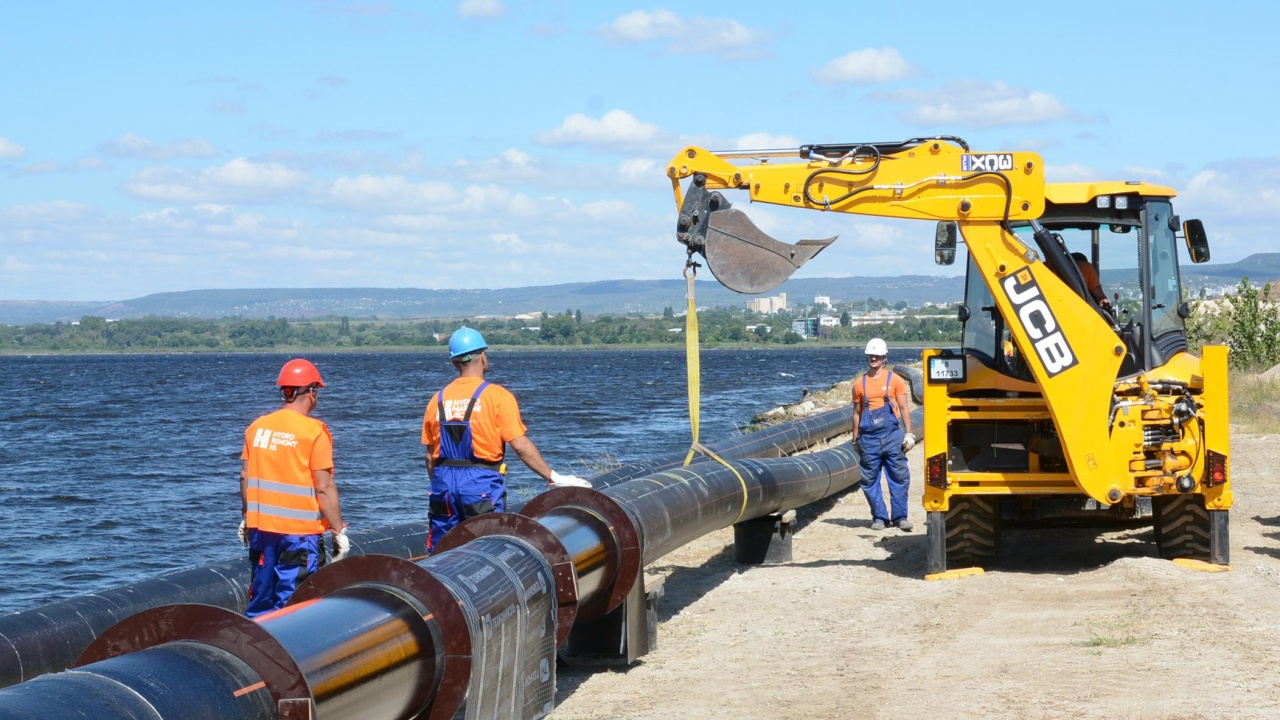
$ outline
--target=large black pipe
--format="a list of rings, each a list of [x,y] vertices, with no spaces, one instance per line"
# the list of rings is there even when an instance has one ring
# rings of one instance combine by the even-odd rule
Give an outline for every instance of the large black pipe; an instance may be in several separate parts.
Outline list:
[[[636,580],[641,567],[700,535],[738,522],[797,507],[847,488],[858,479],[856,451],[846,445],[805,456],[699,464],[642,478],[600,492],[575,488],[552,490],[531,503],[542,510],[535,517],[490,515],[469,520],[445,538],[467,536],[468,530],[509,525],[532,542],[509,535],[480,536],[417,565],[428,573],[389,573],[382,582],[359,581],[343,584],[342,576],[360,573],[361,559],[346,560],[313,576],[316,585],[339,583],[320,598],[297,597],[298,603],[252,622],[234,613],[203,615],[200,605],[158,608],[111,629],[86,651],[92,661],[81,668],[0,692],[0,718],[202,718],[205,706],[230,705],[223,717],[287,718],[295,700],[314,704],[326,719],[415,717],[432,705],[432,717],[450,717],[465,694],[468,717],[540,717],[550,711],[554,697],[554,652],[561,633],[555,604],[568,596],[581,607],[614,608]],[[230,651],[230,660],[211,652],[198,667],[187,667],[180,687],[164,663],[187,637]],[[86,675],[113,680],[89,693],[82,687]],[[448,651],[463,631],[468,639],[466,656]],[[448,588],[448,597],[426,593],[427,578]],[[459,667],[466,667],[465,690],[452,689],[448,677],[458,683]],[[570,557],[572,572],[564,575],[557,560]],[[629,565],[625,557],[634,550],[640,557]],[[141,715],[141,706],[166,709]],[[246,678],[245,664],[259,676]],[[548,534],[556,548],[545,549]]]
[[[241,557],[198,568],[179,571],[118,587],[76,597],[0,617],[0,687],[6,687],[70,667],[89,644],[106,629],[143,610],[178,603],[203,603],[243,613],[247,600],[249,574],[247,558]],[[353,530],[350,534],[353,555],[378,554],[407,558],[421,556],[424,552],[427,527],[425,523],[408,523],[365,530]]]

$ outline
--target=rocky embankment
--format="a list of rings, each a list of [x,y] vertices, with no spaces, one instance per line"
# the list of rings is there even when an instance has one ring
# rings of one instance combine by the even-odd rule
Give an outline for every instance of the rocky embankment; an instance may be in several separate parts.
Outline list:
[[[823,390],[815,391],[804,390],[800,401],[789,405],[779,406],[757,414],[752,419],[746,430],[750,431],[807,417],[848,405],[851,401],[852,379],[839,382]]]

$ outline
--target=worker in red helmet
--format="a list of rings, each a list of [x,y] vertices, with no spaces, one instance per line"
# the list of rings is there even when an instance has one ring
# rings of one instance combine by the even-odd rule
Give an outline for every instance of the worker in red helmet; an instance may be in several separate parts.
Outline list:
[[[527,434],[516,399],[505,387],[484,380],[488,367],[487,343],[477,330],[463,326],[452,334],[449,343],[450,358],[459,376],[430,399],[425,412],[421,436],[426,449],[426,465],[430,478],[428,555],[446,533],[463,520],[488,512],[502,512],[505,508],[505,446],[509,444],[524,464],[552,486],[590,487],[589,481],[570,475],[562,475],[552,470]]]
[[[244,519],[240,526],[240,539],[250,551],[251,581],[246,615],[252,617],[283,607],[301,582],[323,564],[323,533],[333,531],[334,561],[343,558],[350,548],[333,474],[333,439],[325,423],[310,416],[318,403],[318,389],[326,386],[316,366],[304,359],[294,359],[283,365],[277,381],[285,407],[257,419],[245,432],[240,479]]]

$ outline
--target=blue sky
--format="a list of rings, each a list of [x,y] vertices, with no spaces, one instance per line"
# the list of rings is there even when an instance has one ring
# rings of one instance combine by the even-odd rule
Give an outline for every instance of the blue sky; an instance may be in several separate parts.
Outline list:
[[[789,147],[812,143],[896,140],[930,134],[960,135],[978,150],[1034,150],[1043,154],[1050,180],[1145,179],[1178,188],[1180,214],[1205,220],[1217,263],[1275,249],[1273,221],[1280,212],[1280,147],[1277,140],[1280,5],[1271,2],[1059,3],[845,3],[838,9],[780,3],[653,4],[495,0],[388,2],[311,1],[187,3],[122,1],[114,3],[16,3],[6,6],[0,69],[0,300],[119,300],[161,291],[257,287],[496,288],[624,278],[679,278],[684,252],[674,239],[675,208],[664,171],[673,154],[691,143],[714,149]],[[746,210],[760,225],[784,240],[840,234],[842,239],[802,270],[800,276],[934,274],[931,225],[799,212],[757,205]]]

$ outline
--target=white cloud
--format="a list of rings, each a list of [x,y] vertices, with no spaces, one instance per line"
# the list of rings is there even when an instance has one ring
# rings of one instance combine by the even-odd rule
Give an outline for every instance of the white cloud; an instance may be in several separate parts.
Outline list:
[[[43,225],[53,225],[76,222],[90,215],[92,211],[89,207],[76,203],[61,201],[48,202],[28,205],[0,206],[0,220],[3,224],[18,227],[35,227]]]
[[[638,10],[620,16],[611,23],[598,28],[596,34],[608,43],[616,45],[644,43],[659,41],[666,43],[662,51],[669,54],[703,54],[715,56],[722,60],[733,61],[768,57],[772,35],[764,30],[748,28],[738,21],[726,18],[706,18],[698,17],[686,19],[673,12],[658,8],[652,12]]]
[[[784,135],[776,135],[764,132],[758,132],[740,136],[735,142],[735,149],[743,150],[773,149],[799,147],[800,141],[792,136]]]
[[[1068,163],[1063,165],[1051,164],[1045,164],[1046,182],[1085,182],[1098,180],[1102,175],[1097,169],[1077,163]]]
[[[208,141],[201,139],[180,139],[164,145],[128,132],[118,139],[101,143],[98,150],[109,157],[128,158],[137,158],[153,160],[166,160],[180,158],[204,158],[218,156],[218,152]]]
[[[229,202],[234,203],[263,203],[270,202],[298,189],[308,179],[306,174],[275,163],[256,163],[240,157],[225,164],[202,170],[167,168],[151,168],[138,172],[121,186],[122,191],[135,198],[157,202],[189,204]]]
[[[658,126],[642,122],[629,113],[621,110],[613,110],[604,114],[598,121],[583,114],[571,114],[556,129],[538,134],[538,142],[550,145],[618,146],[631,146],[648,144],[657,140],[661,132]]]
[[[918,74],[919,70],[904,59],[896,49],[888,47],[882,48],[868,48],[851,52],[821,67],[810,71],[814,81],[822,84],[849,85],[867,85],[885,83],[906,78]]]
[[[641,183],[648,186],[658,174],[656,169],[659,165],[656,161],[646,158],[634,158],[622,162],[618,168],[619,175],[629,183]]]
[[[497,233],[489,236],[489,238],[497,248],[504,253],[512,253],[520,255],[529,253],[532,249],[530,245],[521,239],[519,235],[514,233]]]
[[[1280,211],[1280,158],[1262,158],[1249,160],[1219,163],[1197,173],[1187,181],[1178,201],[1179,207],[1194,209],[1194,213],[1184,213],[1184,217],[1199,213],[1209,217],[1221,217],[1230,222],[1255,222],[1273,219]],[[1272,233],[1268,230],[1265,236],[1270,237]]]
[[[1126,180],[1143,180],[1155,183],[1168,183],[1170,178],[1168,173],[1160,169],[1131,166],[1122,169],[1120,176]]]
[[[916,105],[900,114],[900,119],[907,124],[937,128],[984,128],[1062,122],[1088,123],[1090,119],[1066,107],[1052,94],[1026,88],[1011,87],[1003,83],[982,83],[970,81],[955,81],[931,90],[914,90],[875,95],[875,99]]]
[[[500,0],[462,0],[457,7],[459,17],[484,20],[492,20],[500,18],[505,14],[506,8]]]
[[[107,169],[109,165],[101,158],[94,156],[82,156],[66,164],[49,161],[34,163],[16,170],[17,175],[37,175],[55,173],[75,173],[83,171],[95,171]]]
[[[584,204],[579,211],[587,218],[594,220],[608,220],[616,222],[637,216],[636,208],[629,202],[614,200],[606,200]]]
[[[642,42],[679,37],[687,31],[686,23],[675,13],[662,9],[658,9],[651,13],[640,10],[630,12],[615,19],[612,24],[598,28],[598,34],[608,42],[619,44]]]
[[[414,183],[401,176],[383,176],[361,175],[356,177],[340,177],[333,182],[327,193],[327,202],[342,208],[372,212],[385,209],[393,209],[400,212],[407,212],[428,207],[438,207],[459,202],[462,197],[451,184],[443,182],[426,182]]]
[[[24,158],[26,154],[26,147],[13,142],[5,137],[0,137],[0,160],[20,160]]]

